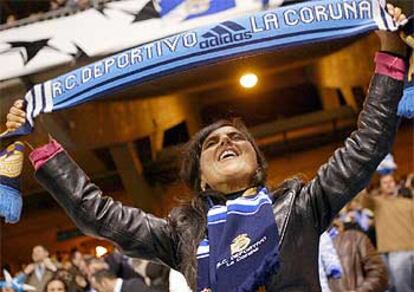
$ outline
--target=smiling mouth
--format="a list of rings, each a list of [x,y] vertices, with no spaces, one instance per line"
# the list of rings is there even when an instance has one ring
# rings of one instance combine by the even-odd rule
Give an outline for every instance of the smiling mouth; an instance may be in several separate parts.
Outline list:
[[[226,149],[221,153],[219,157],[219,161],[221,161],[233,159],[239,156],[239,155],[235,150],[231,149]]]

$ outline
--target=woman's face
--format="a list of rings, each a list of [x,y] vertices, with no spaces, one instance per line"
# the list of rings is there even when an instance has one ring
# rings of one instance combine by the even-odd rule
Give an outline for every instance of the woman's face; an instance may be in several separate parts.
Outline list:
[[[244,134],[237,129],[231,126],[224,126],[210,133],[204,141],[202,147],[200,161],[201,189],[205,189],[209,187],[214,190],[227,194],[245,189],[250,186],[252,178],[255,174],[258,167],[257,156],[252,144],[248,141]]]
[[[59,280],[54,280],[49,283],[47,287],[47,292],[65,292],[65,288],[63,282]]]

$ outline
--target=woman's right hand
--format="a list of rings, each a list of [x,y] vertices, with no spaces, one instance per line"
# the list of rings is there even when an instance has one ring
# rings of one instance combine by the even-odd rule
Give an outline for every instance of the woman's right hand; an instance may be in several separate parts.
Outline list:
[[[21,127],[26,121],[26,113],[24,109],[24,101],[23,99],[19,99],[15,101],[13,105],[10,109],[7,115],[7,121],[6,123],[7,131],[10,132],[14,131]]]

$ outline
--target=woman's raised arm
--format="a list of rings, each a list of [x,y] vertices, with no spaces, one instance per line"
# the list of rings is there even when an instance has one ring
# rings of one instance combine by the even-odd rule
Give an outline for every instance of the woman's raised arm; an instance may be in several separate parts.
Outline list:
[[[29,156],[35,169],[35,176],[39,182],[57,201],[82,232],[95,237],[108,239],[121,247],[126,254],[132,256],[160,262],[178,270],[179,261],[176,249],[177,242],[175,233],[168,220],[158,218],[139,209],[126,206],[110,197],[103,195],[99,187],[92,183],[89,178],[83,171],[71,158],[58,142],[53,139],[50,143],[34,150]],[[25,114],[23,100],[17,100],[8,113],[6,126],[9,131],[13,131],[25,124]]]
[[[399,122],[397,115],[398,104],[402,96],[403,82],[406,64],[403,58],[408,49],[397,33],[383,32],[378,32],[381,43],[381,51],[375,57],[376,67],[364,105],[358,119],[358,128],[345,141],[344,147],[337,149],[326,164],[320,167],[315,178],[307,185],[305,191],[307,195],[302,198],[307,201],[320,234],[327,228],[334,217],[343,207],[347,203],[366,186],[379,163],[391,150]],[[397,22],[404,22],[406,18],[398,8],[388,5],[388,10]]]
[[[160,262],[176,269],[178,268],[178,259],[176,249],[176,236],[168,220],[162,219],[146,213],[140,209],[126,206],[108,196],[104,196],[98,186],[91,182],[89,178],[56,141],[53,140],[48,144],[31,152],[30,158],[35,168],[35,177],[39,182],[58,202],[81,231],[88,235],[110,240],[120,246],[127,255]]]

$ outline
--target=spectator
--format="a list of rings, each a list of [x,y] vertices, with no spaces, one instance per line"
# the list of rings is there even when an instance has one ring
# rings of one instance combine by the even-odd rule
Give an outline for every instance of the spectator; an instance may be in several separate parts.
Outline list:
[[[94,258],[92,258],[86,261],[87,265],[87,276],[89,281],[91,280],[91,276],[97,272],[97,271],[104,270],[110,270],[110,268],[108,264],[102,259]],[[114,272],[112,271],[111,271],[112,273]]]
[[[124,255],[119,252],[115,251],[105,257],[104,260],[108,265],[109,266],[109,270],[113,272],[117,277],[124,279],[128,279],[132,278],[141,277],[140,275],[136,273],[131,265],[130,265],[128,257]]]
[[[16,18],[15,15],[11,14],[7,16],[6,24],[11,25],[15,23],[16,22]]]
[[[136,278],[124,280],[116,277],[113,273],[108,270],[99,270],[91,276],[91,280],[92,288],[100,292],[134,292],[138,291],[143,292],[151,291],[145,284],[141,278]]]
[[[66,0],[51,0],[50,3],[50,10],[56,10],[60,8],[65,7],[66,3]]]
[[[414,177],[414,173],[409,173],[411,174],[408,174],[406,179],[405,182],[405,187],[411,190],[412,192],[414,189],[414,181],[413,183]]]
[[[331,291],[328,284],[328,278],[337,278],[341,277],[342,273],[342,269],[340,261],[332,241],[328,233],[324,232],[320,237],[319,248],[319,257],[318,261],[319,267],[319,274],[321,289],[322,292],[329,292]]]
[[[73,275],[67,270],[63,269],[59,269],[55,272],[55,276],[60,279],[64,281],[69,287],[69,285],[73,280]]]
[[[401,197],[402,196],[406,198],[413,198],[414,192],[414,184],[413,186],[414,173],[409,173],[411,174],[408,174],[405,181],[404,182],[403,186],[400,190]]]
[[[68,290],[67,283],[66,285],[65,281],[59,278],[52,278],[46,283],[45,287],[44,292],[67,292]],[[36,291],[38,291],[37,289]]]
[[[89,0],[71,0],[75,2],[76,2],[78,8],[82,9],[87,8],[90,4],[91,1]]]
[[[380,178],[380,185],[379,187],[380,195],[390,196],[394,196],[398,194],[398,189],[397,184],[395,179],[394,174],[385,174],[387,175],[382,175]]]
[[[50,10],[55,10],[66,7],[69,7],[73,9],[82,9],[87,8],[90,4],[90,0],[51,0],[50,3]]]
[[[414,291],[414,224],[413,220],[414,208],[414,200],[398,195],[398,188],[393,174],[387,174],[380,177],[379,181],[380,185],[377,195],[365,193],[362,197],[362,202],[364,206],[374,210],[376,219],[375,222],[377,238],[378,251],[383,254],[385,263],[388,269],[391,283],[390,284],[396,292]]]
[[[59,269],[55,274],[55,277],[65,282],[66,286],[66,290],[69,292],[77,292],[84,291],[85,286],[83,287],[82,287],[76,282],[75,278],[77,274],[72,271],[63,269]]]
[[[150,279],[150,283],[151,291],[156,292],[170,291],[169,290],[169,278],[170,268],[163,265],[152,263],[154,262],[149,262],[147,266],[146,267],[146,274],[149,279]]]
[[[350,207],[347,214],[348,223],[354,223],[358,226],[354,227],[365,232],[368,231],[368,230],[373,223],[373,212],[367,208],[363,208],[360,203],[356,200],[354,200],[349,203]]]
[[[75,291],[84,291],[89,289],[89,284],[86,278],[88,273],[87,268],[87,267],[84,255],[78,250],[78,249],[74,248],[70,251],[70,260],[72,267],[70,270],[71,273],[73,278],[73,283],[69,287],[70,292]]]
[[[53,273],[57,271],[55,264],[54,265],[49,257],[49,252],[44,246],[38,245],[33,248],[32,255],[33,262],[25,267],[24,272],[27,276],[26,283],[36,288],[36,291],[43,291],[47,282],[53,277]]]
[[[75,248],[70,251],[70,260],[74,268],[78,269],[81,273],[85,272],[86,274],[86,265],[85,260],[83,255],[80,251]]]
[[[374,220],[375,216],[374,212],[369,209],[365,208],[364,208],[362,212],[363,212],[363,219],[362,224],[367,228],[362,227],[363,231],[367,235],[375,249],[377,249],[377,242],[376,235],[375,222]]]
[[[87,273],[89,281],[91,276],[98,271],[103,269],[108,270],[112,273],[117,277],[125,280],[133,278],[140,278],[144,281],[143,277],[137,273],[129,263],[129,258],[126,256],[118,252],[114,252],[103,258],[92,258],[86,261],[87,265]]]
[[[329,278],[329,286],[332,292],[353,291],[385,291],[388,285],[387,283],[388,279],[386,269],[383,261],[366,235],[360,231],[354,230],[346,230],[343,223],[336,219],[335,227],[330,230],[330,234],[332,238],[340,260],[343,271],[342,277],[338,278]]]
[[[88,291],[90,287],[90,286],[87,280],[82,274],[78,273],[74,275],[74,279],[75,285],[74,284],[75,290],[76,291]]]
[[[376,233],[374,221],[374,212],[367,208],[363,208],[359,201],[355,199],[348,204],[340,213],[340,220],[344,223],[344,228],[347,230],[355,230],[363,232],[368,236],[375,248],[376,248]]]

